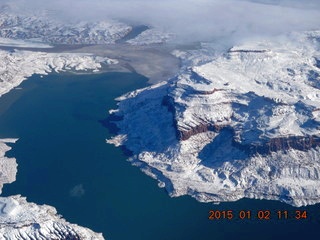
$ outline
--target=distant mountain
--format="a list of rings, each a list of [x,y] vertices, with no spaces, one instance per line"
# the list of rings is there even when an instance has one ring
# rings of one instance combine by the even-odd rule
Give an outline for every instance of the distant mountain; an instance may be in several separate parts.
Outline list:
[[[11,10],[9,6],[2,6],[0,13],[0,37],[6,38],[31,40],[34,39],[44,42],[54,44],[110,44],[122,38],[129,33],[133,29],[129,25],[112,20],[95,22],[88,22],[68,23],[64,21],[59,21],[58,17],[45,11],[40,13],[32,14],[30,13],[18,14]]]

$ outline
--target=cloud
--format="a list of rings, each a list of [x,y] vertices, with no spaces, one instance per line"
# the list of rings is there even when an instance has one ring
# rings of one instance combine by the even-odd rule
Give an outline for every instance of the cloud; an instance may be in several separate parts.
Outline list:
[[[16,5],[25,11],[28,7],[31,9],[49,9],[61,19],[66,21],[71,19],[75,21],[82,20],[89,20],[93,21],[111,18],[129,22],[135,24],[144,24],[156,27],[166,31],[176,33],[179,39],[185,41],[206,41],[220,39],[227,39],[235,41],[239,39],[261,36],[277,35],[284,32],[306,30],[320,29],[319,23],[320,15],[320,5],[318,0],[306,0],[302,1],[298,0],[164,0],[160,1],[152,0],[58,0],[54,1],[32,0],[12,0],[6,1]]]

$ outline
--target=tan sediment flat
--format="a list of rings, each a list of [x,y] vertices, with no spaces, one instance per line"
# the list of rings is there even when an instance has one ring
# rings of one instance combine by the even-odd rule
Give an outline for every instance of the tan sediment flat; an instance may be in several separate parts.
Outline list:
[[[153,84],[158,82],[165,81],[174,76],[179,72],[180,62],[176,57],[170,54],[171,48],[161,45],[135,46],[124,44],[111,44],[109,45],[93,45],[71,50],[66,49],[65,52],[91,53],[95,55],[104,56],[118,60],[118,64],[109,65],[103,70],[106,71],[135,72],[136,72],[149,78],[149,83]]]

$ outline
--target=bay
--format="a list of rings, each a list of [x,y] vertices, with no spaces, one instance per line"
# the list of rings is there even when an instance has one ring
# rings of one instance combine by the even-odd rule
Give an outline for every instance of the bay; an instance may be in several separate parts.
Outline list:
[[[144,240],[149,239],[219,239],[279,239],[286,238],[299,239],[317,238],[319,232],[320,220],[320,206],[316,205],[303,208],[296,208],[274,201],[244,199],[233,203],[224,203],[217,205],[200,203],[188,196],[174,198],[170,198],[164,189],[157,187],[157,181],[147,176],[136,167],[131,166],[126,160],[127,156],[120,149],[106,143],[105,139],[112,136],[100,121],[108,117],[108,110],[117,108],[115,98],[127,92],[146,86],[147,79],[140,75],[131,73],[104,73],[100,74],[72,75],[68,74],[52,74],[48,76],[34,76],[21,84],[21,89],[15,89],[0,98],[0,138],[20,138],[16,144],[10,144],[14,148],[6,155],[16,158],[19,165],[17,179],[14,183],[5,185],[3,191],[4,196],[19,194],[27,197],[28,201],[54,206],[67,221],[88,227],[97,232],[102,232],[106,238],[115,240],[130,239]],[[208,220],[209,210],[233,211],[234,218]],[[308,219],[297,220],[293,217],[296,210],[308,212]],[[270,210],[272,219],[258,219],[257,212]],[[286,220],[277,218],[277,210],[289,212],[292,218]],[[239,219],[239,211],[251,211],[252,219]]]

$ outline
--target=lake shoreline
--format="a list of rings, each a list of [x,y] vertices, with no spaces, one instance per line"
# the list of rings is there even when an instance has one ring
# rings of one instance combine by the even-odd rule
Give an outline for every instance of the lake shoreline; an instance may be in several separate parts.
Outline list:
[[[274,229],[292,236],[316,236],[318,227],[318,205],[298,209],[308,211],[311,218],[305,221],[283,220],[287,227],[277,219],[266,221],[256,219],[208,220],[209,210],[232,210],[236,215],[243,209],[256,214],[259,210],[271,210],[274,218],[276,210],[287,210],[291,213],[297,209],[277,201],[253,200],[248,199],[216,205],[198,202],[189,196],[171,198],[164,189],[157,186],[157,181],[142,173],[138,167],[133,167],[121,149],[105,143],[105,139],[113,135],[104,128],[99,120],[105,119],[109,110],[116,106],[115,98],[123,93],[146,86],[147,79],[140,75],[129,73],[108,73],[104,75],[65,75],[51,74],[42,78],[35,76],[22,83],[22,89],[8,94],[22,94],[0,118],[0,131],[7,130],[3,137],[16,136],[21,139],[15,144],[9,144],[14,148],[7,153],[9,157],[16,156],[19,166],[17,181],[4,187],[4,195],[24,194],[29,200],[36,203],[53,205],[67,220],[89,228],[97,232],[102,232],[107,238],[118,239],[137,239],[146,240],[152,237],[157,240],[164,239],[205,239],[215,235],[217,239],[232,238],[244,233],[252,238],[260,236],[260,232],[265,232],[265,237],[271,237]],[[141,226],[149,230],[143,232]]]

